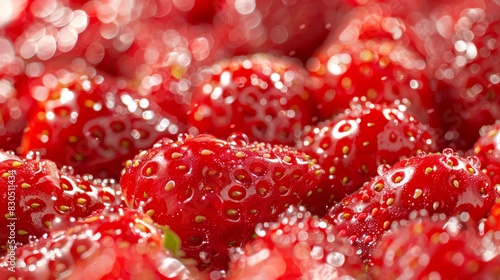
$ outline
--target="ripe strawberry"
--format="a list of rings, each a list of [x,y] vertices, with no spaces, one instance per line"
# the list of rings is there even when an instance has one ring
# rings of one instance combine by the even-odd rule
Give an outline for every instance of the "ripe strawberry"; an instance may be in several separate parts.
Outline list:
[[[274,1],[258,0],[250,2],[242,2],[235,0],[226,0],[214,18],[213,22],[227,48],[234,49],[236,55],[245,55],[250,53],[267,52],[274,52],[282,55],[293,56],[305,61],[310,57],[316,48],[320,46],[331,30],[336,27],[343,9],[348,7],[341,1],[319,1],[311,2],[303,0],[295,1]]]
[[[21,101],[17,98],[17,94],[13,85],[12,81],[6,78],[0,78],[0,149],[15,151],[18,146],[20,145],[23,132],[26,125],[26,117],[25,115],[26,111]]]
[[[326,215],[326,208],[318,209],[314,205],[332,205],[332,201],[339,201],[362,186],[364,182],[377,174],[377,167],[382,164],[394,164],[402,158],[416,155],[418,151],[433,152],[437,150],[434,137],[427,131],[427,127],[423,125],[410,114],[406,110],[405,106],[374,104],[367,102],[354,105],[343,113],[330,121],[321,125],[312,127],[304,135],[298,149],[312,157],[328,174],[321,179],[317,192],[306,198],[305,204],[310,211],[321,216]]]
[[[319,111],[323,117],[327,118],[340,113],[347,108],[354,97],[363,97],[374,103],[391,103],[397,100],[404,100],[408,107],[408,111],[414,115],[418,120],[436,130],[441,127],[438,113],[435,109],[435,94],[431,89],[431,85],[424,72],[426,65],[425,60],[411,49],[394,40],[374,40],[359,40],[347,43],[339,42],[333,42],[325,43],[317,52],[315,56],[308,61],[308,69],[311,73],[313,80],[310,87],[319,102]]]
[[[258,237],[246,244],[244,248],[233,255],[227,279],[329,279],[346,278],[353,279],[362,274],[362,263],[355,253],[354,249],[346,240],[337,238],[335,228],[327,222],[314,216],[303,207],[290,207],[280,215],[277,222],[257,224],[256,231]]]
[[[450,216],[457,215],[463,212],[467,212],[473,222],[478,222],[488,214],[499,195],[499,190],[491,184],[490,180],[479,168],[477,158],[462,158],[448,148],[441,154],[425,154],[402,160],[392,166],[384,165],[379,168],[379,174],[356,192],[344,198],[339,204],[332,207],[327,216],[330,221],[335,224],[341,235],[347,237],[358,246],[360,255],[368,262],[373,249],[392,222],[408,218],[412,210],[426,210],[429,214],[440,213]]]
[[[89,176],[80,176],[72,174],[71,167],[66,167],[61,170],[57,169],[55,163],[49,160],[41,159],[39,155],[31,153],[24,158],[5,152],[0,152],[0,188],[1,192],[0,204],[4,206],[0,220],[0,226],[6,230],[0,231],[0,253],[6,253],[6,245],[28,243],[30,236],[39,237],[46,233],[55,217],[66,221],[67,219],[89,216],[92,212],[111,204],[119,205],[121,203],[116,182],[107,180],[95,179]]]
[[[301,153],[289,147],[259,143],[250,144],[245,134],[236,133],[224,141],[209,135],[192,136],[183,134],[175,141],[165,138],[149,149],[140,153],[127,164],[120,181],[123,193],[129,207],[136,208],[140,207],[160,225],[169,225],[182,239],[182,248],[187,257],[196,259],[202,269],[209,267],[214,270],[227,269],[229,248],[241,246],[251,239],[255,227],[259,222],[272,221],[290,205],[297,205],[306,195],[314,190],[318,182],[318,178],[322,171]]]
[[[402,221],[392,226],[392,230],[385,235],[374,252],[372,260],[374,265],[371,270],[374,279],[481,279],[498,279],[493,277],[493,271],[485,271],[486,261],[483,256],[486,251],[483,240],[476,231],[462,228],[458,220],[436,216]]]
[[[152,105],[147,98],[136,97],[135,93],[126,86],[126,82],[105,76],[91,68],[88,72],[81,73],[62,70],[47,73],[37,80],[37,84],[33,84],[33,94],[39,101],[38,107],[33,111],[22,139],[22,153],[25,154],[31,150],[39,150],[43,156],[56,162],[58,166],[67,165],[73,166],[77,173],[89,173],[99,177],[105,177],[118,178],[122,167],[121,163],[132,157],[140,150],[148,148],[161,137],[168,136],[172,137],[183,129],[181,124],[173,117],[160,114],[152,109]]]
[[[483,220],[481,224],[482,228],[481,227],[482,232],[486,233],[491,232],[496,232],[500,231],[500,203],[497,202],[491,209],[489,214],[487,218]]]
[[[162,231],[153,225],[153,221],[146,215],[134,210],[123,208],[107,208],[86,219],[77,222],[68,229],[54,229],[50,233],[31,243],[17,248],[0,259],[0,270],[6,279],[12,277],[26,279],[107,279],[194,279],[196,271],[192,272],[179,260],[173,257],[172,253],[162,246]],[[11,252],[16,258],[11,259]]]
[[[500,122],[496,122],[490,126],[484,128],[480,137],[476,141],[473,147],[473,152],[475,156],[480,160],[481,166],[485,171],[485,172],[490,178],[493,185],[500,185],[500,136],[499,132],[500,126]]]
[[[307,82],[307,71],[300,66],[295,60],[285,57],[276,57],[269,55],[256,54],[251,56],[239,56],[228,60],[224,60],[213,66],[211,70],[211,76],[205,82],[198,86],[193,96],[189,114],[190,123],[196,128],[199,133],[209,133],[225,139],[231,132],[242,132],[248,135],[251,141],[257,141],[293,145],[298,139],[303,127],[313,122],[314,110],[315,103],[305,87]]]

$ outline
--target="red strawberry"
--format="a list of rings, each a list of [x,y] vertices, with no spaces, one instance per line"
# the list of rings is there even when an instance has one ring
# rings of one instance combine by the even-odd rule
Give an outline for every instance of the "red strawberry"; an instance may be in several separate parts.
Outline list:
[[[432,152],[437,149],[434,137],[427,131],[427,127],[423,125],[410,114],[406,110],[405,106],[373,104],[369,102],[356,104],[333,120],[318,126],[312,127],[303,137],[298,149],[312,157],[328,174],[321,179],[317,192],[307,198],[305,204],[311,212],[322,216],[326,215],[326,209],[317,209],[314,205],[331,205],[333,201],[340,201],[347,195],[359,189],[365,181],[376,175],[378,166],[382,164],[394,164],[402,158],[416,155],[418,151]]]
[[[277,52],[281,55],[292,56],[299,58],[305,61],[309,58],[316,48],[320,46],[331,30],[336,27],[343,9],[348,7],[341,1],[318,1],[312,2],[304,0],[294,1],[269,1],[263,0],[249,1],[227,0],[215,17],[213,22],[227,48],[234,49],[237,55],[261,52]]]
[[[486,252],[485,243],[476,231],[462,228],[459,221],[435,216],[407,221],[402,221],[383,237],[372,258],[374,264],[371,270],[374,279],[468,279],[498,279],[499,273],[494,277],[492,270],[485,271],[486,260],[483,256]]]
[[[190,107],[189,119],[194,127],[201,133],[209,133],[219,137],[226,138],[231,132],[242,132],[248,135],[251,141],[260,141],[281,144],[293,145],[298,138],[303,127],[313,122],[314,110],[315,103],[305,87],[307,82],[307,71],[300,66],[295,60],[285,57],[276,57],[269,55],[256,54],[251,56],[241,56],[222,61],[212,67],[210,78],[196,88]]]
[[[375,177],[356,192],[346,197],[337,205],[330,210],[327,217],[335,224],[341,235],[348,237],[351,241],[359,247],[360,256],[368,262],[373,249],[392,222],[408,218],[412,210],[425,210],[431,214],[440,213],[450,216],[457,215],[463,212],[467,212],[473,222],[478,222],[488,214],[499,195],[499,190],[491,184],[490,180],[479,168],[477,159],[472,157],[467,159],[461,157],[448,148],[441,154],[425,154],[402,160],[392,166],[384,165],[379,168],[380,175]]]
[[[290,207],[280,215],[277,222],[259,224],[256,229],[258,237],[246,244],[242,250],[233,255],[227,279],[332,279],[353,277],[353,279],[362,274],[362,264],[351,245],[346,240],[336,237],[336,232],[333,226],[308,212],[303,208]]]
[[[1,191],[0,204],[4,206],[0,220],[0,226],[6,230],[0,231],[0,254],[6,251],[5,245],[15,243],[24,244],[28,242],[30,236],[39,237],[47,232],[53,220],[57,218],[65,220],[87,216],[96,210],[101,209],[110,204],[120,204],[120,199],[118,195],[116,182],[106,180],[94,179],[88,176],[84,177],[73,175],[70,167],[65,167],[61,172],[57,169],[55,163],[49,160],[41,159],[36,153],[30,153],[25,159],[9,153],[0,152],[0,180],[0,187]]]
[[[0,259],[0,270],[5,279],[12,277],[26,279],[85,279],[89,280],[106,279],[194,279],[196,272],[193,267],[188,268],[179,260],[173,257],[172,253],[163,247],[161,230],[153,225],[153,221],[146,215],[135,210],[120,208],[108,208],[84,220],[76,223],[69,229],[54,229],[50,233],[31,243],[17,248],[10,253]],[[14,261],[11,257],[11,253],[15,256]]]
[[[163,139],[148,150],[140,153],[127,164],[120,181],[124,195],[129,206],[133,208],[140,207],[154,219],[156,223],[169,226],[178,233],[182,241],[182,250],[186,251],[186,256],[198,260],[200,269],[209,267],[214,270],[227,269],[229,248],[241,246],[251,239],[255,227],[259,222],[272,221],[290,205],[297,205],[306,195],[314,190],[318,182],[318,178],[322,171],[301,153],[289,147],[259,143],[250,144],[246,135],[237,133],[224,141],[208,135],[191,136],[187,135],[180,135],[178,140]]]
[[[326,119],[340,113],[347,108],[354,97],[364,97],[374,103],[391,103],[397,100],[405,100],[409,111],[420,121],[437,130],[440,126],[440,121],[438,113],[435,109],[435,94],[431,89],[431,85],[424,72],[426,65],[425,60],[411,49],[394,40],[357,40],[349,43],[335,42],[326,43],[308,63],[308,68],[314,79],[311,88],[319,103],[319,111]]]
[[[477,139],[473,147],[473,152],[475,156],[480,160],[481,166],[485,171],[485,172],[490,178],[493,185],[500,185],[500,136],[499,132],[500,128],[500,122],[497,122],[492,125],[484,128],[482,132],[482,136]]]
[[[500,117],[498,105],[500,101],[495,93],[499,90],[498,73],[500,69],[496,63],[500,57],[497,39],[499,34],[500,21],[499,4],[494,1],[468,0],[467,1],[453,2],[440,5],[433,9],[431,13],[412,17],[413,21],[408,22],[409,30],[414,34],[411,38],[420,52],[425,58],[431,72],[430,76],[440,86],[436,88],[440,97],[439,108],[443,122],[443,134],[448,146],[456,149],[469,150],[479,136],[479,131],[482,126],[491,124]]]
[[[118,178],[122,167],[121,163],[132,157],[140,150],[148,148],[161,137],[168,136],[172,137],[182,131],[183,127],[174,117],[163,115],[154,110],[150,101],[146,98],[136,97],[135,93],[128,88],[125,80],[118,80],[102,75],[92,68],[83,74],[62,70],[53,73],[49,72],[38,79],[38,83],[33,86],[33,93],[36,99],[40,94],[38,108],[33,110],[22,140],[22,153],[26,154],[29,150],[39,150],[43,156],[56,162],[59,166],[66,165],[72,165],[77,173],[90,173],[96,176]]]
[[[7,150],[11,150],[15,151],[17,147],[19,147],[24,129],[26,125],[26,118],[25,114],[26,112],[17,96],[15,89],[11,81],[7,79],[0,78],[0,149]]]

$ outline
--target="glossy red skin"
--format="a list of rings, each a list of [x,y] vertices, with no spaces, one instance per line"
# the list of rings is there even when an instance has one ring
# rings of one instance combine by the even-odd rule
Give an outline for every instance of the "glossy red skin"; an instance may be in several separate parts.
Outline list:
[[[54,279],[62,277],[69,279],[137,279],[141,277],[152,277],[149,279],[187,279],[194,276],[181,262],[173,257],[171,252],[162,246],[162,231],[153,225],[153,221],[145,214],[134,210],[123,208],[107,208],[86,219],[77,222],[68,229],[54,229],[47,235],[30,244],[25,245],[16,249],[16,265],[15,272],[7,271],[10,265],[8,255],[0,259],[0,270],[5,277],[13,276],[25,279]],[[27,265],[35,265],[34,269]]]
[[[139,150],[148,148],[161,137],[173,137],[177,132],[182,132],[183,126],[175,119],[155,111],[153,105],[144,97],[139,97],[121,81],[91,70],[87,73],[77,73],[61,70],[55,73],[48,73],[38,79],[38,87],[34,87],[34,91],[48,91],[47,96],[40,100],[37,108],[33,110],[22,140],[22,153],[26,154],[31,150],[39,150],[43,156],[56,162],[58,166],[69,165],[73,167],[77,173],[84,174],[89,173],[102,178],[113,178],[118,179],[124,162],[134,156]],[[165,126],[160,127],[163,120],[168,120]],[[52,81],[44,84],[45,79]],[[147,119],[145,114],[150,114]]]
[[[408,110],[421,122],[436,130],[440,127],[440,119],[435,107],[435,94],[425,73],[425,60],[410,48],[395,40],[367,39],[361,39],[346,43],[335,41],[325,43],[308,62],[308,68],[313,78],[313,82],[310,88],[317,99],[319,112],[325,119],[340,113],[347,108],[354,97],[363,97],[374,103],[392,103],[396,100],[407,100]]]
[[[363,184],[377,174],[377,168],[382,164],[394,164],[403,158],[415,156],[419,151],[428,152],[438,151],[435,136],[429,133],[426,126],[422,124],[406,111],[404,106],[373,104],[368,102],[357,104],[332,120],[318,126],[313,126],[303,137],[297,148],[315,159],[320,166],[327,172],[320,182],[317,192],[306,198],[304,203],[310,211],[320,216],[325,216],[328,207],[341,200],[346,196],[361,188]],[[327,208],[317,209],[316,205],[326,205]]]
[[[208,133],[225,139],[233,132],[242,132],[248,135],[251,141],[259,141],[280,144],[294,145],[299,138],[303,127],[313,123],[315,114],[314,110],[315,102],[306,87],[307,81],[307,71],[300,66],[297,61],[286,57],[277,57],[269,55],[258,54],[251,56],[240,56],[219,62],[212,67],[211,76],[201,84],[197,88],[193,95],[188,114],[190,124],[195,127],[198,133]]]
[[[409,279],[426,279],[438,275],[443,279],[496,279],[500,275],[491,268],[486,267],[487,261],[484,256],[487,249],[481,236],[474,230],[461,228],[457,222],[436,218],[426,218],[407,221],[402,221],[383,237],[373,256],[373,266],[370,270],[372,275],[376,279],[395,279],[404,275]]]
[[[481,167],[490,178],[493,185],[500,184],[500,133],[499,135],[500,123],[496,122],[490,126],[484,128],[480,137],[476,140],[472,149],[472,153],[478,158],[481,164]]]
[[[228,49],[233,49],[235,55],[244,55],[252,53],[263,52],[296,57],[305,62],[323,42],[331,30],[335,28],[341,17],[342,11],[348,6],[340,1],[319,1],[311,2],[306,0],[292,1],[272,1],[260,0],[244,5],[240,2],[233,0],[227,0],[216,15],[213,22],[215,28]],[[254,8],[252,13],[244,12],[252,8],[252,3]]]
[[[149,149],[139,154],[127,164],[120,181],[125,199],[131,208],[141,207],[146,212],[151,214],[156,223],[170,226],[182,239],[182,249],[188,258],[195,258],[200,269],[226,270],[229,261],[228,248],[241,246],[253,238],[254,228],[259,222],[272,221],[290,205],[296,205],[311,191],[316,187],[321,170],[305,158],[303,154],[289,147],[266,144],[249,144],[247,136],[235,133],[227,142],[208,135],[180,135],[178,140],[163,139]]]
[[[463,212],[468,212],[471,221],[478,223],[482,218],[486,217],[499,195],[496,187],[492,185],[490,180],[477,166],[477,159],[472,158],[466,159],[458,156],[450,149],[445,149],[442,154],[431,154],[418,156],[402,160],[390,167],[381,168],[381,175],[375,177],[358,191],[346,197],[338,204],[330,209],[327,217],[336,227],[342,236],[349,238],[360,250],[361,257],[369,263],[373,249],[380,240],[385,231],[389,229],[392,222],[408,218],[412,211],[425,210],[430,214],[441,213],[450,216],[457,215]]]
[[[94,211],[101,209],[110,204],[121,204],[120,198],[116,193],[117,189],[116,182],[99,180],[95,181],[92,177],[75,175],[70,172],[70,168],[66,168],[64,172],[58,170],[54,162],[44,159],[39,159],[37,155],[30,154],[26,159],[4,152],[0,152],[0,173],[3,174],[0,183],[1,192],[0,201],[5,207],[0,218],[0,226],[5,228],[14,222],[16,235],[14,239],[10,238],[10,230],[5,230],[0,233],[0,253],[5,253],[7,248],[3,245],[27,244],[31,236],[39,237],[48,232],[49,227],[54,219],[58,218],[65,221],[71,218],[86,217]],[[8,203],[15,200],[14,204]]]
[[[256,227],[257,238],[247,243],[241,252],[236,252],[232,257],[227,279],[254,279],[259,278],[264,279],[331,279],[339,277],[357,277],[361,275],[363,270],[361,261],[355,254],[354,249],[346,240],[336,237],[336,232],[333,226],[302,208],[291,207],[280,215],[277,221],[261,224]],[[265,253],[266,257],[259,256]]]

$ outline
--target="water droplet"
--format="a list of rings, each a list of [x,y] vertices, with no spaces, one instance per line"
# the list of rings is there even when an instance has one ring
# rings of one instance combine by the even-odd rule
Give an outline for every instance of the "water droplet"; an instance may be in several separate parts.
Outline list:
[[[471,156],[467,157],[467,162],[473,167],[477,169],[480,169],[481,167],[481,163],[478,157],[476,156]]]
[[[38,238],[34,235],[30,235],[28,238],[29,243],[32,244],[38,242]]]
[[[335,267],[340,267],[344,264],[345,260],[345,256],[342,253],[338,252],[332,252],[328,254],[326,258],[327,263]]]
[[[41,159],[41,153],[38,151],[34,151],[33,150],[29,151],[26,155],[26,158],[29,160],[34,160],[32,161],[39,162]]]
[[[419,151],[417,154],[417,155],[419,158],[423,158],[427,156],[427,153],[423,151]]]
[[[453,149],[449,148],[445,148],[442,153],[444,155],[448,157],[453,156],[454,154],[454,153]]]
[[[239,132],[234,132],[236,133],[232,133],[227,139],[227,142],[231,145],[243,147],[247,146],[250,142],[250,141],[247,135],[243,133]]]
[[[66,176],[70,176],[74,174],[74,169],[73,167],[68,165],[65,165],[61,167],[61,173]]]
[[[391,166],[388,164],[382,164],[377,167],[377,173],[381,176],[383,175],[390,170]]]

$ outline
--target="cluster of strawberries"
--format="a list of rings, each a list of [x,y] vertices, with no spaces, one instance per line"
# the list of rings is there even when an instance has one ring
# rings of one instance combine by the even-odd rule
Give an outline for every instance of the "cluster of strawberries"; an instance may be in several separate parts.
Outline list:
[[[384,0],[185,0],[26,0],[8,1],[6,18],[0,12],[0,208],[0,279],[490,279],[500,279],[500,114],[500,4],[493,0],[438,1]]]

